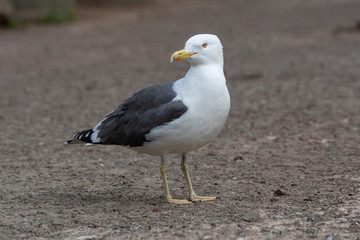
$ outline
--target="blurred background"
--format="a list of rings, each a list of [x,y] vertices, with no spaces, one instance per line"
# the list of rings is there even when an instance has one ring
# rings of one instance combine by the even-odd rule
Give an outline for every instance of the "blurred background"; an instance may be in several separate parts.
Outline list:
[[[356,239],[360,233],[359,213],[360,209],[360,0],[180,0],[0,0],[0,239],[78,239],[87,234],[95,239],[165,239]],[[186,207],[174,207],[164,202],[157,157],[138,154],[119,146],[94,146],[90,148],[63,145],[79,130],[91,128],[106,114],[135,92],[148,86],[181,78],[189,68],[185,61],[170,65],[169,58],[173,52],[182,48],[189,37],[199,33],[212,33],[218,35],[224,47],[225,73],[232,103],[230,114],[222,132],[212,143],[189,155],[189,166],[196,189],[203,195],[217,195],[219,200],[209,204],[196,204]],[[169,182],[176,198],[187,196],[178,158],[174,156],[168,164]]]
[[[129,8],[132,7],[150,4],[154,0],[137,0],[133,1],[129,0],[121,0],[117,1],[113,0],[103,0],[105,1],[97,0],[0,0],[0,24],[2,27],[15,28],[31,22],[44,23],[58,23],[71,21],[80,15],[82,17],[83,10],[89,10],[92,8],[100,8],[105,6],[111,8],[115,6],[120,6]]]

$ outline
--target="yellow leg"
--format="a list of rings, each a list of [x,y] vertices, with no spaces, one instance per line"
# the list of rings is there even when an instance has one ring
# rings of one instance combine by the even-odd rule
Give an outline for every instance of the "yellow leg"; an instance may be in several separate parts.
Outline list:
[[[169,203],[181,205],[187,204],[191,204],[191,202],[185,199],[184,200],[180,199],[173,199],[170,194],[167,181],[165,165],[166,156],[165,155],[161,157],[160,170],[162,176],[164,189],[165,193],[165,200]]]
[[[181,168],[185,177],[186,182],[187,184],[189,195],[190,200],[194,202],[205,201],[211,201],[216,200],[216,197],[209,197],[197,196],[194,191],[191,182],[190,177],[188,173],[187,168],[185,164],[186,160],[186,153],[183,153],[182,155]]]

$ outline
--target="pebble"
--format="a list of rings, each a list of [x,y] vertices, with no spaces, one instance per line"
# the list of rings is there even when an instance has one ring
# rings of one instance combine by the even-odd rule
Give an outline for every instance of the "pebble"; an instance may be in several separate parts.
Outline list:
[[[349,221],[345,218],[339,218],[338,221],[340,223],[345,223]]]
[[[333,237],[330,235],[326,237],[326,240],[333,240]]]
[[[81,236],[76,239],[78,240],[85,240],[96,239],[96,236],[94,235],[90,235],[92,236]]]
[[[278,190],[274,191],[274,194],[278,196],[281,196],[286,195],[285,191],[280,189],[276,189]]]
[[[329,140],[327,139],[322,139],[321,142],[323,144],[327,144]]]
[[[239,155],[241,156],[237,156],[232,160],[235,161],[239,161],[243,160],[243,156]]]
[[[271,141],[276,140],[279,138],[276,136],[267,136],[266,139],[267,140]]]
[[[248,212],[244,215],[242,219],[247,222],[256,222],[260,220],[260,215],[258,211],[250,211]]]

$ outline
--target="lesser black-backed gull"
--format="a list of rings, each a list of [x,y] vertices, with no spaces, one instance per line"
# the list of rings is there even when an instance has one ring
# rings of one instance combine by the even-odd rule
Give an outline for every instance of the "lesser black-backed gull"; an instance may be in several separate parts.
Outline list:
[[[165,83],[146,88],[136,93],[103,119],[92,129],[82,131],[76,134],[68,143],[111,144],[126,146],[136,151],[161,157],[160,170],[162,176],[166,201],[175,204],[187,204],[192,203],[185,199],[173,199],[170,194],[168,186],[165,168],[165,162],[168,154],[182,154],[181,168],[188,188],[189,198],[192,202],[216,200],[216,197],[207,197],[197,196],[194,192],[186,166],[186,154],[205,145],[217,136],[224,124],[230,110],[230,97],[226,85],[226,81],[223,70],[223,47],[217,36],[209,34],[200,34],[192,37],[186,42],[183,50],[175,52],[171,57],[170,62],[176,62],[185,59],[191,66],[185,76],[177,81]]]

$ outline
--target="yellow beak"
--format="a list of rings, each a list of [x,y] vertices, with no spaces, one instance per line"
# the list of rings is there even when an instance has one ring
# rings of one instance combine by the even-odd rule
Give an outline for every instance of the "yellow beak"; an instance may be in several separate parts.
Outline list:
[[[177,62],[183,59],[187,59],[191,57],[193,55],[198,53],[194,52],[185,52],[185,50],[181,50],[179,51],[175,51],[177,52],[173,53],[170,59],[170,62],[174,62],[173,61]]]

